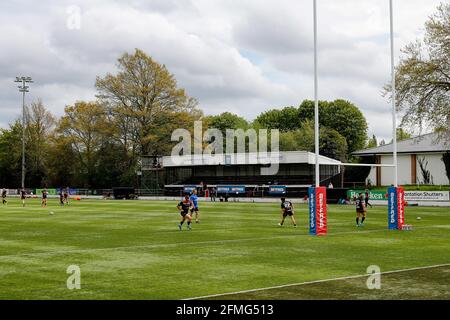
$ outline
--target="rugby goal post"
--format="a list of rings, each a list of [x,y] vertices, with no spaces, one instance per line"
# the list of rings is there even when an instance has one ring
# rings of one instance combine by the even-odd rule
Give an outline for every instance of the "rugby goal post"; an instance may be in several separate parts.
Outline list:
[[[314,50],[314,113],[315,125],[314,129],[315,135],[315,186],[309,188],[310,234],[317,235],[323,235],[327,233],[326,210],[326,193],[324,187],[320,187],[319,139],[319,110],[318,87],[318,60],[317,37],[317,0],[313,0],[313,28]],[[395,74],[394,45],[393,14],[393,0],[389,0],[390,41],[391,83],[392,97],[391,95],[392,109],[392,124],[393,146],[393,164],[358,164],[344,163],[340,165],[355,166],[386,167],[394,167],[394,182],[392,187],[388,191],[388,205],[389,227],[392,230],[391,225],[394,215],[397,216],[397,222],[400,220],[398,212],[404,213],[404,190],[398,187],[398,172],[397,149],[397,128]],[[397,223],[399,229],[401,230],[399,223]],[[402,216],[402,223],[404,217]]]

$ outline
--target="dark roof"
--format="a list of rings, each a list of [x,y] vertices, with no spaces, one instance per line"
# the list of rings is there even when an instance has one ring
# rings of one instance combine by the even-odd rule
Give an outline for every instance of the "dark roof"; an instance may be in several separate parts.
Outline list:
[[[448,144],[447,147],[442,140],[438,140],[438,135],[434,133],[430,133],[424,135],[404,140],[397,142],[397,153],[424,153],[441,152],[450,151]],[[393,143],[388,144],[363,150],[353,152],[353,155],[358,155],[362,156],[367,155],[384,154],[388,154],[393,152]]]

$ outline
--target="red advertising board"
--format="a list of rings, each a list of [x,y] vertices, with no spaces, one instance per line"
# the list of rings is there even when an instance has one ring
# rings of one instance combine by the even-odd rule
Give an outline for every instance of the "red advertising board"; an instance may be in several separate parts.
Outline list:
[[[398,229],[401,230],[402,230],[403,226],[405,223],[405,217],[404,215],[405,211],[404,207],[405,203],[405,193],[403,188],[402,187],[398,187],[397,190],[397,203],[398,223]]]
[[[319,235],[325,235],[327,232],[327,217],[326,194],[326,188],[324,187],[320,187],[316,188],[316,234]]]

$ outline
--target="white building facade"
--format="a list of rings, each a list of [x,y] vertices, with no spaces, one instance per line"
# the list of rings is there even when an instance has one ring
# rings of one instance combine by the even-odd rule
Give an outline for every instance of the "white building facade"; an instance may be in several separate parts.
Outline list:
[[[438,185],[449,185],[450,183],[446,170],[444,159],[444,154],[448,153],[450,148],[442,141],[438,141],[436,134],[429,134],[409,139],[398,142],[397,146],[398,152],[398,181],[399,185],[413,185],[417,184]],[[393,164],[393,148],[392,144],[389,144],[352,153],[361,157],[370,157],[378,164]],[[394,183],[394,167],[372,167],[368,179],[372,185],[381,186],[390,185]]]

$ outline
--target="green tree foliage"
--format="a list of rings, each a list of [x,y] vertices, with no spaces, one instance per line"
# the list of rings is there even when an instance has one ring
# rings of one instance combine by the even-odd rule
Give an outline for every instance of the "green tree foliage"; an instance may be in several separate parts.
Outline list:
[[[323,116],[324,118],[324,125],[327,127],[335,130],[345,138],[348,146],[348,152],[351,153],[357,150],[364,148],[367,137],[367,123],[365,118],[361,111],[355,105],[348,101],[339,99],[329,103]]]
[[[254,124],[256,126],[267,129],[278,129],[282,132],[286,132],[295,130],[299,128],[302,119],[300,118],[299,109],[294,107],[287,107],[280,110],[276,109],[273,109],[262,113],[255,119]]]
[[[114,125],[118,129],[114,134],[117,140],[121,142],[127,150],[132,151],[132,156],[139,155],[154,155],[161,154],[165,151],[160,149],[161,131],[161,124],[168,124],[167,120],[176,117],[175,113],[181,112],[189,114],[191,118],[182,117],[185,121],[184,126],[189,127],[194,119],[200,118],[201,112],[196,108],[197,100],[187,96],[185,90],[178,87],[174,75],[169,72],[165,66],[160,64],[137,48],[133,54],[124,53],[118,60],[118,74],[108,74],[104,77],[97,77],[96,84],[99,93],[98,97],[109,109]]]
[[[94,102],[78,102],[73,106],[69,106],[65,108],[65,114],[61,119],[59,125],[58,130],[70,143],[74,151],[81,166],[81,170],[80,174],[86,178],[86,187],[91,187],[95,186],[95,172],[99,165],[103,165],[99,161],[99,156],[103,145],[108,141],[108,137],[112,135],[113,127],[107,117],[107,111],[101,104]]]
[[[3,187],[19,187],[21,182],[21,170],[22,148],[22,127],[21,122],[18,120],[10,125],[9,129],[0,129],[0,185]]]
[[[53,132],[55,124],[55,119],[51,113],[47,111],[42,102],[38,100],[25,108],[25,139],[26,143],[25,152],[26,168],[25,184],[42,186],[48,184],[48,152],[51,147],[49,143],[50,136]],[[9,186],[14,187],[19,187],[21,182],[22,140],[22,125],[21,120],[17,120],[9,129],[2,129],[0,132],[0,182]]]
[[[364,148],[367,138],[367,122],[364,116],[357,106],[348,101],[342,99],[338,99],[330,102],[324,101],[319,101],[319,121],[321,126],[324,126],[335,130],[345,138],[348,146],[348,152],[349,154],[357,150]],[[304,100],[300,106],[299,109],[300,118],[314,120],[314,101],[308,100]]]
[[[397,141],[407,140],[405,139],[409,139],[413,136],[407,132],[403,129],[402,128],[398,128],[396,129]]]
[[[373,137],[368,140],[366,148],[373,148],[378,146],[378,144],[377,139],[375,135],[373,135],[371,136]]]
[[[81,175],[80,162],[78,161],[78,157],[72,145],[70,137],[66,137],[55,132],[50,138],[49,142],[51,146],[48,151],[47,155],[48,169],[48,179],[49,181],[48,186],[59,187],[75,186],[80,187],[87,185]]]
[[[450,3],[444,2],[437,9],[436,13],[431,16],[425,25],[425,36],[423,40],[418,40],[408,45],[402,50],[404,55],[401,59],[395,73],[396,85],[396,107],[404,113],[402,125],[412,128],[430,126],[440,133],[440,138],[450,143],[450,34]],[[384,89],[385,95],[391,95],[391,85],[386,85]]]
[[[314,144],[314,123],[308,120],[301,124],[299,130],[284,132],[280,134],[280,151],[291,151],[300,150],[314,152],[315,149]],[[347,144],[345,138],[335,130],[325,127],[320,128],[319,149],[320,154],[331,158],[343,161],[347,161]]]
[[[64,115],[57,121],[39,100],[31,104],[26,110],[26,159],[27,166],[26,185],[30,187],[51,186],[71,186],[95,188],[108,188],[121,185],[136,186],[139,157],[143,155],[168,155],[175,143],[170,141],[172,132],[178,128],[193,129],[193,122],[201,118],[203,113],[197,108],[197,101],[186,94],[184,89],[178,87],[175,77],[167,69],[137,48],[133,54],[124,53],[118,60],[118,71],[114,74],[108,74],[104,77],[97,77],[98,100],[93,102],[80,101],[71,106],[66,106]],[[10,128],[0,130],[0,183],[11,188],[20,187],[21,165],[22,128],[20,121],[16,121]]]
[[[26,108],[25,118],[26,128],[26,162],[27,180],[26,178],[27,185],[40,185],[44,186],[48,184],[47,175],[48,177],[48,162],[46,156],[50,148],[49,138],[53,131],[56,121],[54,117],[44,106],[41,100],[37,100],[36,102],[32,102],[30,106]]]
[[[322,127],[334,130],[341,136],[345,138],[347,153],[345,158],[351,158],[351,153],[365,147],[367,139],[367,122],[360,109],[350,102],[342,99],[338,99],[333,101],[319,101],[319,115],[320,127]],[[270,110],[263,113],[255,119],[254,123],[261,127],[271,129],[278,129],[282,132],[288,133],[300,129],[305,130],[304,122],[310,123],[314,121],[314,101],[308,100],[304,100],[298,108],[288,107],[281,110]],[[292,134],[282,134],[284,141],[280,142],[287,148],[288,141],[293,139]],[[293,144],[292,148],[296,148]]]
[[[301,150],[314,151],[314,102],[309,100],[303,101],[299,107],[287,107],[280,110],[270,110],[261,114],[251,123],[238,115],[227,112],[214,116],[203,117],[195,99],[187,95],[184,89],[179,88],[175,78],[164,65],[157,62],[137,48],[133,54],[125,53],[118,60],[116,74],[109,73],[103,77],[97,77],[98,100],[91,102],[79,101],[65,108],[65,114],[57,121],[39,100],[28,106],[26,114],[26,130],[27,186],[34,187],[43,186],[105,188],[122,185],[137,186],[137,174],[140,155],[169,155],[175,142],[170,141],[172,132],[179,128],[188,129],[192,134],[194,121],[203,119],[203,131],[213,127],[221,130],[225,139],[227,129],[270,129],[280,129],[280,150]],[[356,106],[345,100],[319,101],[320,121],[320,151],[322,155],[345,161],[351,158],[351,152],[364,147],[366,141],[367,122]],[[20,186],[22,126],[18,120],[8,128],[0,131],[0,183],[10,187]]]
[[[402,128],[397,128],[396,130],[397,138],[397,142],[399,142],[408,139],[412,138],[412,135],[406,131]],[[392,138],[389,142],[390,144],[393,143],[393,139]]]
[[[225,138],[226,129],[243,129],[245,130],[249,128],[249,123],[243,118],[235,114],[228,112],[221,113],[223,114],[212,116],[207,116],[202,119],[207,128],[214,128],[220,130]]]

